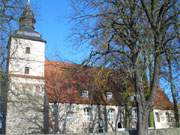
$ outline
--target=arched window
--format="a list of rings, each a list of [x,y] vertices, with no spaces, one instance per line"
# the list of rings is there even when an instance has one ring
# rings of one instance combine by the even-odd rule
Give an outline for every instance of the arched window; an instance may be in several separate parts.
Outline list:
[[[160,122],[160,117],[158,112],[155,113],[155,114],[157,122]]]
[[[171,120],[169,112],[166,112],[166,118],[167,122],[171,122]]]
[[[118,122],[118,128],[122,128],[121,122]]]

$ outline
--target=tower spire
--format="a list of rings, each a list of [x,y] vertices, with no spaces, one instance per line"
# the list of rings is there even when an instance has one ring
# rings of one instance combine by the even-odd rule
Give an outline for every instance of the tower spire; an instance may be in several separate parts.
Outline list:
[[[20,29],[29,29],[34,30],[34,25],[36,21],[34,15],[34,14],[31,8],[30,1],[31,0],[28,0],[23,12],[19,20],[20,25]]]

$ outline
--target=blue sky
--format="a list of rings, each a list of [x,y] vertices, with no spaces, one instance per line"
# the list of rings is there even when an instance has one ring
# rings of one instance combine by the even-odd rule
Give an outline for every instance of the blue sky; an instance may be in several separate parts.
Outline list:
[[[89,51],[90,49],[87,48],[87,46],[79,46],[75,45],[72,41],[71,42],[69,37],[70,37],[72,33],[71,31],[73,26],[72,27],[72,23],[70,23],[70,16],[72,15],[72,11],[71,7],[70,0],[31,0],[31,4],[35,13],[36,17],[36,30],[42,34],[43,38],[47,41],[46,50],[46,58],[51,60],[70,61],[68,62],[80,63],[86,58],[88,57]]]

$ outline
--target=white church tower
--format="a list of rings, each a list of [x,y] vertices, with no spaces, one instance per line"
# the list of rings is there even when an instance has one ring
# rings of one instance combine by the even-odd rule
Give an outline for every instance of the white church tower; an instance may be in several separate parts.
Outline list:
[[[9,42],[9,54],[8,71],[9,79],[8,100],[7,105],[6,128],[6,134],[17,134],[38,133],[42,133],[43,125],[43,114],[44,92],[45,85],[44,76],[45,54],[45,45],[46,41],[42,39],[40,34],[35,31],[34,25],[36,21],[32,10],[29,1],[25,7],[23,12],[19,20],[19,29],[10,37]]]

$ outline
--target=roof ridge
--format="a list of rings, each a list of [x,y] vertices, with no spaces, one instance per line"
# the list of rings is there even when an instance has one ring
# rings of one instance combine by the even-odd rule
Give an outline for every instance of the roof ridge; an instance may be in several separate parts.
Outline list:
[[[76,65],[80,65],[80,64],[68,62],[62,61],[49,60],[47,59],[46,58],[45,63],[47,62],[48,63],[52,63],[63,64]]]

